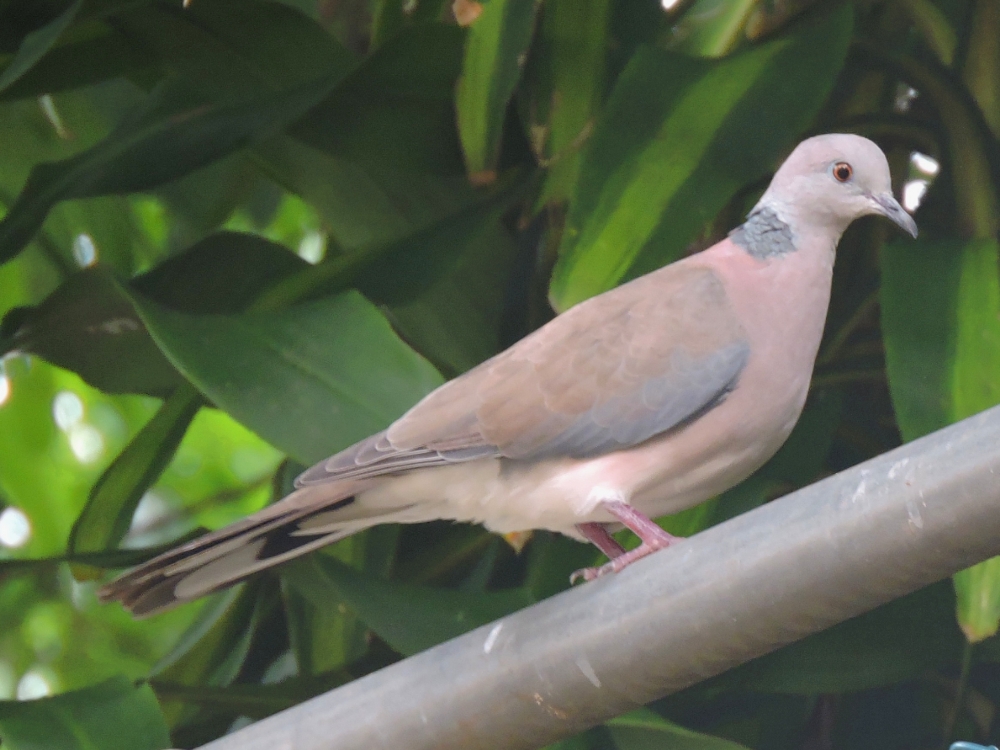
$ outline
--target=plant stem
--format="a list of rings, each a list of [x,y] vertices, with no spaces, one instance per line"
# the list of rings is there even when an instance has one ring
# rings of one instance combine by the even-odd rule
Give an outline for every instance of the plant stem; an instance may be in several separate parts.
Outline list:
[[[971,670],[973,650],[973,645],[966,640],[963,650],[960,672],[955,696],[953,709],[944,725],[942,750],[947,750],[953,738],[958,721],[962,714]]]

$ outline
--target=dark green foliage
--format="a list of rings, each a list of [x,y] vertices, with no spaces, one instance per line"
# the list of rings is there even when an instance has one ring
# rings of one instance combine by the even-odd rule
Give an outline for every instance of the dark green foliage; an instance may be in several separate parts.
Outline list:
[[[166,724],[160,712],[153,692],[148,685],[134,686],[122,677],[78,691],[36,701],[20,702],[6,701],[0,704],[0,731],[5,747],[11,750],[34,750],[38,748],[101,748],[105,750],[163,750],[171,745]]]
[[[285,494],[298,469],[384,427],[425,393],[518,339],[559,310],[719,239],[742,218],[783,156],[805,135],[848,130],[876,138],[889,157],[898,186],[919,179],[932,183],[917,216],[922,239],[901,241],[886,223],[859,221],[841,241],[827,332],[807,408],[786,446],[758,474],[722,496],[661,523],[685,536],[1000,401],[1000,54],[1000,12],[993,0],[681,1],[667,11],[655,0],[487,0],[469,28],[455,24],[450,4],[435,0],[181,0],[0,0],[0,512],[0,685],[0,698],[58,693],[35,702],[0,701],[3,748],[189,748],[221,735],[240,717],[261,718],[567,588],[569,572],[599,559],[591,547],[537,532],[521,552],[481,528],[443,523],[371,529],[209,599],[141,623],[95,601],[94,582],[206,527],[217,528]],[[1000,563],[995,560],[556,745],[563,750],[877,748],[937,748],[954,738],[996,743],[1000,687]],[[926,170],[914,151],[937,159],[941,175]],[[18,518],[30,523],[18,549]]]

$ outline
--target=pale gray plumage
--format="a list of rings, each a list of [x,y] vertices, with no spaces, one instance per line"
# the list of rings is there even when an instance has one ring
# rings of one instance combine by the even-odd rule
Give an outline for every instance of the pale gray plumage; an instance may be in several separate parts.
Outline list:
[[[613,570],[671,541],[644,517],[678,511],[733,485],[762,464],[786,438],[803,405],[827,307],[835,246],[847,224],[867,212],[885,215],[914,235],[917,228],[890,194],[888,165],[877,145],[856,136],[832,135],[805,140],[782,166],[745,225],[713,247],[580,304],[500,354],[433,392],[386,429],[306,471],[297,481],[298,491],[251,517],[152,560],[105,587],[102,597],[120,600],[137,614],[148,614],[239,581],[252,573],[381,522],[415,522],[439,518],[479,522],[498,532],[544,528],[592,541],[615,559],[607,567]],[[640,534],[644,546],[626,555],[607,534],[606,523],[622,522]]]
[[[368,478],[414,466],[431,466],[488,457],[535,461],[556,456],[583,458],[633,446],[684,421],[723,396],[733,386],[750,350],[718,279],[709,269],[686,269],[649,295],[649,287],[658,280],[648,275],[572,309],[521,342],[433,392],[381,434],[369,438],[305,472],[296,482],[301,487],[346,478]],[[635,320],[685,319],[691,320],[684,329],[659,331],[633,324]],[[681,331],[690,337],[690,344],[678,339]]]

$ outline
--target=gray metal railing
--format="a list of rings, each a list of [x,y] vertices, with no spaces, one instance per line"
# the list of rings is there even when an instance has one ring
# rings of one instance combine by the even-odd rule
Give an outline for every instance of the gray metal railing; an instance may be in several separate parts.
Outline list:
[[[943,578],[1000,551],[1000,413],[997,407],[728,521],[632,565],[621,573],[578,587],[205,745],[203,750],[415,750],[537,748],[683,688]]]

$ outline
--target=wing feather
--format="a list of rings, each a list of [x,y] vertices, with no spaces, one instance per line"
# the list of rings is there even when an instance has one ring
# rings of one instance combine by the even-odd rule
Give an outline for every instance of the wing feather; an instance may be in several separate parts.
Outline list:
[[[561,456],[584,458],[630,447],[684,423],[719,402],[735,385],[749,357],[749,345],[720,280],[710,268],[682,264],[671,265],[572,308],[514,346],[432,392],[385,431],[367,439],[309,469],[296,481],[300,487],[350,478],[362,479],[447,463],[497,457],[531,461]]]

